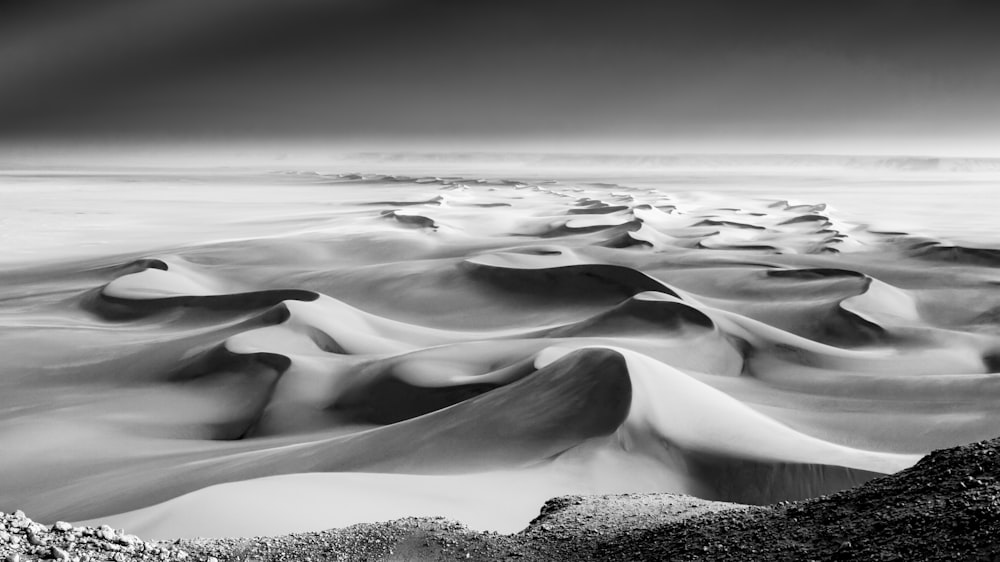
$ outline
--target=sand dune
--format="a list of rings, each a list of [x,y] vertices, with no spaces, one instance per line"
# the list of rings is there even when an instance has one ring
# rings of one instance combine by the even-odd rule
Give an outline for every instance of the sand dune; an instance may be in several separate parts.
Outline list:
[[[149,537],[276,534],[412,515],[446,515],[480,528],[513,531],[526,525],[547,497],[573,493],[678,492],[715,500],[765,503],[829,493],[910,466],[928,450],[991,437],[1000,419],[997,251],[877,230],[843,216],[822,201],[796,202],[745,194],[681,191],[627,182],[300,172],[200,178],[204,188],[262,197],[213,208],[228,219],[208,232],[144,239],[91,254],[24,261],[1,274],[0,344],[5,360],[0,386],[0,511],[26,510],[35,520],[104,520]],[[263,185],[289,199],[266,200]]]

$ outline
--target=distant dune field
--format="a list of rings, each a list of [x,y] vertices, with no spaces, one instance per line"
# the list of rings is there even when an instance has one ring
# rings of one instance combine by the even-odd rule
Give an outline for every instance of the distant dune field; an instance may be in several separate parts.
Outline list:
[[[820,159],[811,165],[768,162],[761,170],[737,161],[725,174],[704,174],[720,164],[706,159],[687,169],[609,175],[538,170],[539,161],[493,173],[462,173],[413,175],[329,172],[7,173],[4,196],[18,208],[0,222],[6,245],[0,283],[0,512],[22,509],[38,521],[68,520],[110,524],[150,538],[279,534],[415,515],[452,517],[478,529],[519,530],[555,495],[674,491],[712,500],[763,504],[827,494],[910,466],[930,450],[993,437],[1000,422],[1000,251],[973,220],[958,243],[937,233],[894,230],[830,204],[823,191],[880,209],[918,197],[926,210],[927,182],[952,182],[956,191],[938,194],[940,207],[985,185],[972,174],[994,172],[985,164],[926,162],[907,165]],[[417,164],[367,157],[360,162],[373,168],[449,168],[426,158]],[[850,171],[831,179],[831,166]]]

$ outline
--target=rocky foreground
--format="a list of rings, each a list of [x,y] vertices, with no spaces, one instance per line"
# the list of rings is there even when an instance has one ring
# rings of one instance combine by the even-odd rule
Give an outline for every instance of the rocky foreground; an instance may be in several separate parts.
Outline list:
[[[558,498],[548,502],[528,528],[514,535],[476,532],[444,519],[405,519],[387,523],[357,525],[343,529],[270,538],[148,542],[108,527],[79,529],[61,521],[49,526],[35,523],[19,512],[0,516],[0,561],[60,560],[87,561],[178,560],[209,562],[368,560],[696,560],[1000,560],[1000,438],[931,453],[912,468],[844,492],[807,501],[758,507],[712,502],[672,494]]]

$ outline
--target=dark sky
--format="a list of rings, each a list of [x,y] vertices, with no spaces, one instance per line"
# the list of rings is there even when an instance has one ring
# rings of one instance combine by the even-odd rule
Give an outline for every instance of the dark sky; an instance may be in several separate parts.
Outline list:
[[[926,146],[943,148],[1000,146],[1000,2],[995,0],[733,1],[536,0],[530,1],[275,0],[35,1],[0,7],[0,138],[7,140],[143,139],[181,141],[204,139],[296,139],[447,144],[480,143],[591,144],[598,147],[717,145],[820,147],[839,141],[849,148]]]

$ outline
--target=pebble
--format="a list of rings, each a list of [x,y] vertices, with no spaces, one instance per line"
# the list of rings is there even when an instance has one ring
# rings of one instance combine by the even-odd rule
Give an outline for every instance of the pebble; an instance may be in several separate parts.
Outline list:
[[[64,521],[57,521],[53,526],[54,529],[64,532],[71,531],[73,528],[72,524]]]

